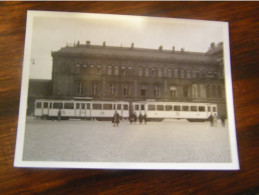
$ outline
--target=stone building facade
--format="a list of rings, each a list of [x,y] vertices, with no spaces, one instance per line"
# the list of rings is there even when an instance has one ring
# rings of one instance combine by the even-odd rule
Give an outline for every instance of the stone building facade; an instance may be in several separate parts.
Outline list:
[[[133,42],[131,47],[117,47],[107,46],[104,41],[103,45],[91,45],[88,40],[85,45],[78,43],[71,46],[66,46],[57,51],[53,51],[51,54],[53,58],[52,87],[53,97],[57,98],[76,99],[113,100],[138,101],[152,100],[157,101],[208,102],[213,103],[217,103],[220,112],[225,114],[225,96],[223,66],[223,47],[222,43],[217,44],[212,43],[208,51],[204,53],[182,51],[175,51],[174,47],[170,50],[164,50],[162,46],[157,49],[151,49],[135,48]]]

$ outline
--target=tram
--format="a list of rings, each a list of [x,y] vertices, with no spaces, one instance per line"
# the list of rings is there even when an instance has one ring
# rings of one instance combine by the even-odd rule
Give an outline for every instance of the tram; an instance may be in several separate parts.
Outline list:
[[[121,101],[88,101],[66,100],[53,100],[41,99],[35,101],[35,109],[34,116],[44,119],[53,119],[58,118],[58,113],[61,112],[61,119],[77,118],[82,119],[94,119],[101,120],[110,119],[114,116],[115,109],[122,118],[128,118],[129,114],[129,103]]]
[[[150,120],[161,121],[164,119],[186,119],[191,122],[198,121],[207,121],[210,115],[216,116],[218,115],[217,108],[217,104],[207,103],[179,102],[167,102],[145,101],[138,101],[129,103],[125,101],[109,101],[71,100],[56,100],[40,99],[35,101],[35,109],[34,116],[43,119],[53,119],[58,118],[59,111],[61,115],[61,119],[67,119],[72,118],[85,119],[110,120],[113,116],[116,110],[121,118],[125,119],[129,118],[130,114],[136,114],[137,116],[146,114],[149,121]]]
[[[137,116],[140,114],[146,114],[149,120],[156,120],[161,121],[164,119],[187,119],[187,120],[192,122],[197,121],[207,121],[210,115],[216,116],[218,115],[217,110],[217,104],[207,103],[201,103],[179,102],[154,102],[150,101],[148,102],[133,102],[133,111]]]

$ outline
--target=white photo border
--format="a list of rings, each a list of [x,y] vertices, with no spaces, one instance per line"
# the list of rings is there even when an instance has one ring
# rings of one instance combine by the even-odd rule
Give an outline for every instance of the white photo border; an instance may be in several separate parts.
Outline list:
[[[236,133],[234,112],[233,97],[231,73],[230,58],[229,35],[229,29],[228,22],[208,21],[203,20],[183,19],[170,18],[150,17],[106,14],[101,14],[66,12],[40,11],[28,11],[27,16],[26,31],[24,53],[20,101],[19,114],[14,162],[14,167],[26,167],[49,168],[78,168],[101,169],[122,169],[169,170],[239,170],[238,148],[237,147]],[[216,25],[221,26],[223,30],[224,44],[223,43],[224,51],[225,88],[226,99],[229,124],[229,138],[232,162],[228,163],[141,163],[129,162],[125,163],[117,162],[75,162],[53,161],[25,161],[22,159],[23,153],[25,133],[26,114],[30,68],[33,23],[34,17],[48,17],[71,18],[71,17],[78,18],[90,18],[107,17],[116,18],[120,17],[134,19],[143,19],[159,21],[163,21],[174,20],[174,22],[189,24],[199,24]]]

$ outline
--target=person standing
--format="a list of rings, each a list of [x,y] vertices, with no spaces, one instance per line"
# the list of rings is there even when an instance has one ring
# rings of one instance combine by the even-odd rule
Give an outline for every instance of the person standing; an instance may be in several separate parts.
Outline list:
[[[222,115],[221,118],[222,126],[225,127],[225,119],[226,119],[225,115]]]
[[[215,113],[213,117],[213,126],[217,127],[217,121],[218,119],[216,113]]]
[[[144,122],[146,125],[147,121],[147,114],[145,113],[143,117]]]
[[[213,118],[212,113],[211,113],[208,119],[209,119],[211,127],[213,127],[213,121],[214,123]]]
[[[133,123],[134,119],[134,114],[132,113],[130,113],[129,120],[131,125]]]
[[[135,111],[134,113],[133,115],[134,121],[135,125],[137,121],[137,116]]]
[[[61,109],[59,109],[58,112],[58,121],[62,120],[61,119]]]
[[[142,124],[143,118],[143,116],[140,112],[139,116],[139,120],[140,124]]]
[[[114,125],[114,127],[117,126],[118,127],[120,121],[120,117],[117,111],[116,110],[113,117],[113,121],[112,121]]]

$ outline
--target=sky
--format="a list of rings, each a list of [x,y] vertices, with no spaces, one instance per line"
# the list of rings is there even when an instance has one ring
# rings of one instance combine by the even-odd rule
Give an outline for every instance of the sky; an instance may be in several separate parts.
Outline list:
[[[211,42],[219,43],[223,41],[223,33],[222,22],[208,22],[193,20],[185,20],[151,17],[139,17],[133,16],[86,14],[67,13],[63,12],[53,14],[53,12],[45,13],[33,17],[33,22],[31,28],[31,33],[30,74],[30,78],[37,79],[51,79],[52,63],[51,51],[56,51],[67,44],[72,45],[78,41],[85,44],[87,40],[93,45],[102,45],[105,40],[107,46],[117,46],[130,47],[133,41],[135,48],[145,48],[158,49],[161,44],[164,50],[171,50],[174,45],[176,50],[186,49],[184,51],[205,52],[209,49]]]

